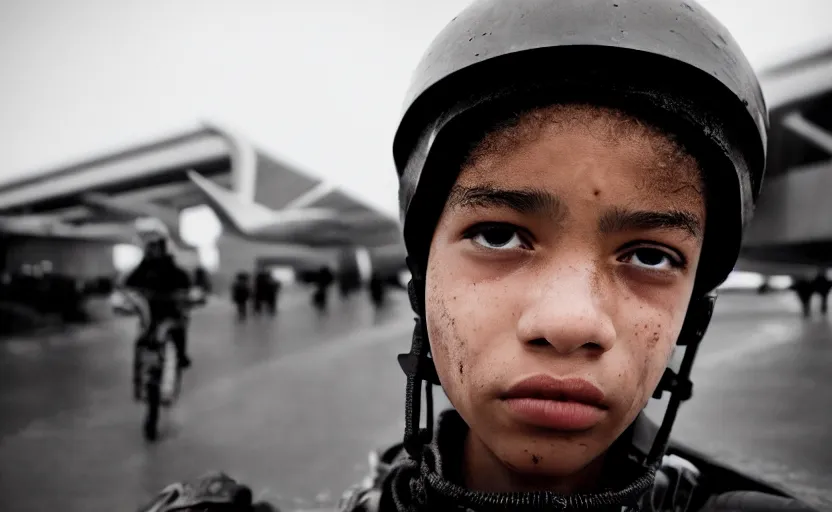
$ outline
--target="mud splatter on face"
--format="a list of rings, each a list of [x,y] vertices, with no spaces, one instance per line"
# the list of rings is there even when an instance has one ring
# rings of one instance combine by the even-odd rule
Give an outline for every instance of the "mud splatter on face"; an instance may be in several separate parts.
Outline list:
[[[428,336],[432,354],[437,368],[454,369],[458,372],[458,383],[462,384],[465,373],[465,361],[466,341],[459,331],[456,320],[450,313],[449,305],[456,300],[457,296],[451,296],[446,304],[446,296],[442,294],[435,281],[434,282],[429,284],[430,290],[426,297],[430,302],[429,310],[435,312],[429,317],[428,328]],[[453,386],[453,383],[443,381],[443,385]]]
[[[672,210],[687,199],[656,190],[692,183],[698,187],[695,165],[659,133],[604,111],[560,107],[528,116],[525,121],[487,138],[472,154],[457,182],[465,186],[491,185],[508,189],[541,187],[564,198],[571,210],[569,221],[556,226],[533,215],[447,208],[438,224],[428,262],[428,331],[436,366],[446,394],[483,446],[477,449],[499,460],[507,470],[532,476],[580,470],[606,450],[637,415],[650,396],[663,371],[693,274],[698,247],[688,238],[662,233],[661,243],[676,245],[692,268],[664,281],[645,279],[620,256],[629,235],[613,238],[597,228],[600,209],[618,208]],[[598,384],[611,404],[603,424],[590,433],[551,436],[531,430],[506,412],[499,395],[519,379],[539,372],[558,376],[578,374]],[[469,237],[462,236],[475,222],[513,222],[536,235],[530,259],[486,256],[484,252],[475,252]],[[572,336],[586,345],[597,336],[607,343],[565,355],[538,341],[547,336]],[[562,278],[567,272],[570,279],[581,274],[581,291],[593,297],[592,308],[569,310],[576,302],[575,293],[560,293],[560,289],[575,283]],[[563,187],[581,173],[587,177],[575,191]],[[636,190],[648,176],[653,180],[641,190]],[[540,287],[541,275],[553,282]],[[600,321],[583,322],[597,313]],[[683,175],[689,163],[691,176]],[[594,330],[599,324],[610,330]]]
[[[603,277],[597,265],[592,272],[590,278],[590,285],[594,293],[596,294],[600,293],[603,288],[602,285],[602,281]]]

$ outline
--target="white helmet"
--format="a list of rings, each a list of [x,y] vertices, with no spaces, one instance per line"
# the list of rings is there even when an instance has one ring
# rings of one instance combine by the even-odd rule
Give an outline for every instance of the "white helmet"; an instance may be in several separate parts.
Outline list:
[[[139,245],[146,248],[148,244],[156,242],[161,242],[165,248],[166,253],[168,251],[170,240],[170,233],[168,227],[159,219],[152,217],[138,218],[134,224]]]

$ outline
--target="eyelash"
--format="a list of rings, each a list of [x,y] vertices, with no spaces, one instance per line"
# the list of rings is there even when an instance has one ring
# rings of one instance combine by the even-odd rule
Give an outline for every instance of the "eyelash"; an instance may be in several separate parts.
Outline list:
[[[687,267],[687,261],[683,254],[676,250],[653,241],[647,240],[634,240],[624,245],[620,250],[627,251],[623,253],[621,259],[625,257],[632,256],[637,250],[654,250],[660,252],[667,257],[672,267],[676,269],[683,269]],[[523,244],[530,246],[534,241],[534,237],[526,230],[513,224],[497,222],[478,223],[465,230],[462,238],[473,240],[477,236],[487,233],[488,230],[499,229],[513,231],[520,239]],[[502,251],[499,249],[492,249],[480,246],[481,249],[489,251]],[[529,250],[526,247],[522,250]],[[656,247],[660,245],[663,247]]]
[[[658,251],[667,257],[672,267],[676,269],[685,269],[687,266],[687,261],[683,254],[671,248],[653,241],[645,240],[635,240],[624,245],[621,250],[625,250],[630,249],[621,256],[629,256],[638,250],[653,250]],[[657,247],[658,244],[662,247]]]
[[[534,240],[530,233],[522,228],[513,224],[498,222],[483,222],[470,227],[463,234],[463,238],[471,240],[480,235],[486,234],[489,230],[493,230],[497,229],[511,231],[516,234],[524,245],[531,246]],[[493,250],[497,251],[500,249],[492,249],[485,247],[481,248],[485,250]],[[522,250],[529,250],[525,248]]]

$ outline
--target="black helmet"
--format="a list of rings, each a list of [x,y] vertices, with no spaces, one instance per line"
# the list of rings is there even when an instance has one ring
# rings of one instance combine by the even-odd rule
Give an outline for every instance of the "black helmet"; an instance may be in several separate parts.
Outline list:
[[[714,297],[708,294],[730,274],[738,256],[743,230],[751,217],[761,187],[766,161],[768,114],[759,82],[744,54],[723,25],[694,1],[642,0],[477,0],[449,23],[433,42],[416,68],[392,148],[400,183],[400,211],[412,280],[409,287],[412,305],[418,316],[411,352],[398,358],[408,378],[405,445],[412,457],[419,459],[424,441],[431,435],[431,397],[428,385],[428,430],[419,430],[421,381],[440,384],[428,352],[424,319],[424,275],[430,242],[445,201],[469,150],[492,126],[527,109],[559,103],[587,103],[624,110],[672,134],[699,161],[705,178],[707,220],[704,243],[692,299],[678,343],[688,346],[679,373],[667,371],[656,392],[671,391],[670,404],[646,464],[654,468],[663,454],[679,403],[691,394],[689,375],[697,345],[710,321]]]
[[[758,80],[742,51],[721,23],[695,2],[655,0],[477,0],[449,23],[431,44],[415,71],[392,149],[400,181],[400,212],[408,254],[418,262],[427,254],[427,246],[464,152],[489,119],[499,119],[500,111],[517,113],[518,109],[561,102],[587,102],[628,110],[675,134],[705,168],[708,197],[708,222],[695,293],[704,294],[725,280],[737,260],[743,229],[752,215],[764,173],[767,141],[768,114]]]

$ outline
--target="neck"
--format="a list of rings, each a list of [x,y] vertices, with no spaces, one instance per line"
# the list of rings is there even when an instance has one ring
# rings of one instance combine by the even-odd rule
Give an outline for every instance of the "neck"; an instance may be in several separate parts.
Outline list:
[[[567,495],[583,492],[591,492],[597,490],[603,472],[603,457],[598,458],[577,472],[566,476],[561,476],[523,473],[501,461],[480,439],[469,431],[466,437],[463,462],[465,485],[469,490],[487,492],[532,492],[549,491]]]

